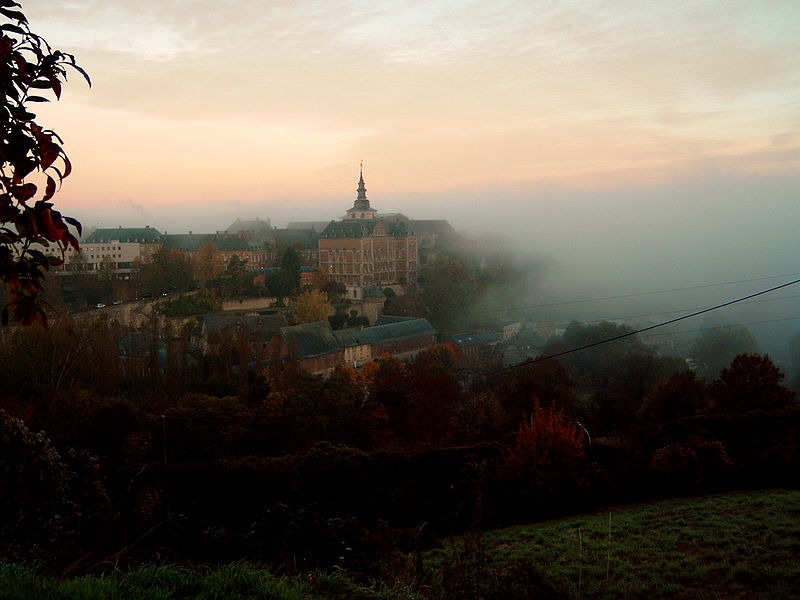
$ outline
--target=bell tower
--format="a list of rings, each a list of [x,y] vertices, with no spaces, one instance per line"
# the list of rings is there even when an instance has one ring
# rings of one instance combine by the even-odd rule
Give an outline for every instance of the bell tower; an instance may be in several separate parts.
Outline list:
[[[360,176],[357,189],[357,197],[352,208],[346,210],[346,219],[377,219],[377,211],[370,206],[366,193],[366,188],[363,176],[363,161],[361,161],[360,172]]]

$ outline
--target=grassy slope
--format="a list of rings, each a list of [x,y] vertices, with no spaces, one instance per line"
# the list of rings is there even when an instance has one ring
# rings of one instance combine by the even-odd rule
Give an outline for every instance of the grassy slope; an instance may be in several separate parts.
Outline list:
[[[800,491],[758,491],[662,501],[615,508],[608,512],[492,531],[479,538],[465,561],[463,541],[428,554],[430,567],[450,564],[450,576],[432,578],[423,595],[439,600],[458,598],[575,598],[731,600],[744,599],[778,600],[800,598]],[[409,589],[359,588],[335,573],[327,576],[276,577],[247,564],[237,563],[202,572],[174,567],[146,566],[126,575],[115,573],[102,577],[84,577],[63,581],[41,576],[29,568],[0,563],[0,600],[56,598],[66,600],[110,598],[140,599],[271,598],[278,600],[364,598],[379,600],[417,598]],[[532,590],[528,582],[536,582],[537,591]]]
[[[800,491],[758,491],[669,500],[617,508],[596,515],[565,519],[493,531],[485,535],[484,542],[495,562],[501,566],[520,563],[531,565],[558,594],[571,598],[581,598],[614,598],[771,599],[800,598]]]

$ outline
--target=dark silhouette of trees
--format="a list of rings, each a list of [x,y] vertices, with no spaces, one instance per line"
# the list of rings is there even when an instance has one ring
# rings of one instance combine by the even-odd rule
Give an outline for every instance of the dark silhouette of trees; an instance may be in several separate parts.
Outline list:
[[[685,371],[673,375],[667,379],[655,385],[645,397],[637,414],[637,419],[645,423],[658,424],[697,414],[704,409],[706,401],[706,383],[692,371]]]
[[[71,174],[72,167],[57,133],[38,124],[30,106],[50,100],[43,93],[60,99],[63,81],[67,79],[67,68],[73,68],[90,83],[89,77],[76,63],[72,55],[53,49],[44,39],[30,30],[27,19],[13,0],[4,0],[0,5],[0,14],[5,22],[0,29],[0,159],[0,280],[9,288],[10,296],[2,311],[2,323],[6,325],[11,318],[26,325],[38,321],[46,325],[47,319],[37,300],[42,290],[44,272],[54,265],[61,264],[67,247],[79,250],[78,238],[70,231],[70,225],[80,234],[80,224],[73,218],[63,217],[50,202],[62,180]],[[59,249],[62,257],[47,255],[37,248],[53,244]]]
[[[295,278],[299,277],[300,268],[302,265],[302,259],[298,252],[291,246],[287,246],[283,252],[280,261],[280,267],[292,274]]]
[[[727,365],[738,355],[758,352],[758,345],[752,333],[745,327],[718,327],[707,331],[698,337],[691,351],[691,358],[697,363],[701,373],[710,380],[718,376],[721,369]]]
[[[135,284],[140,293],[147,294],[159,294],[170,289],[187,289],[194,286],[194,266],[189,258],[180,251],[161,248],[153,256],[152,261],[146,264],[142,264],[135,276]]]
[[[758,409],[767,410],[774,410],[788,407],[794,401],[794,393],[780,384],[785,375],[766,355],[752,354],[743,354],[736,357],[729,367],[722,369],[718,379],[710,385],[710,408],[715,411],[736,414]]]

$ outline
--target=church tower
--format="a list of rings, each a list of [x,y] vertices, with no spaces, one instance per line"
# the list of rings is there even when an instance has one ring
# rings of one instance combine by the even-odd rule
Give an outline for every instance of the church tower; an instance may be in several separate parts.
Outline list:
[[[366,189],[363,174],[363,162],[362,160],[360,171],[360,177],[357,190],[357,197],[352,208],[346,210],[346,219],[377,219],[377,211],[370,206],[369,201],[366,195]]]

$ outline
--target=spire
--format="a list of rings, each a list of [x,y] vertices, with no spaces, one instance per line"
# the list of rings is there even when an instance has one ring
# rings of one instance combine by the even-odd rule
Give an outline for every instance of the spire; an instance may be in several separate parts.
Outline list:
[[[371,210],[368,199],[366,195],[366,189],[363,174],[363,159],[360,164],[360,176],[358,184],[357,193],[358,193],[357,198],[354,204],[354,209],[359,210]]]
[[[347,210],[346,219],[377,219],[377,211],[371,207],[366,194],[366,188],[363,175],[363,159],[360,163],[359,180],[357,190],[357,197],[352,208]]]

